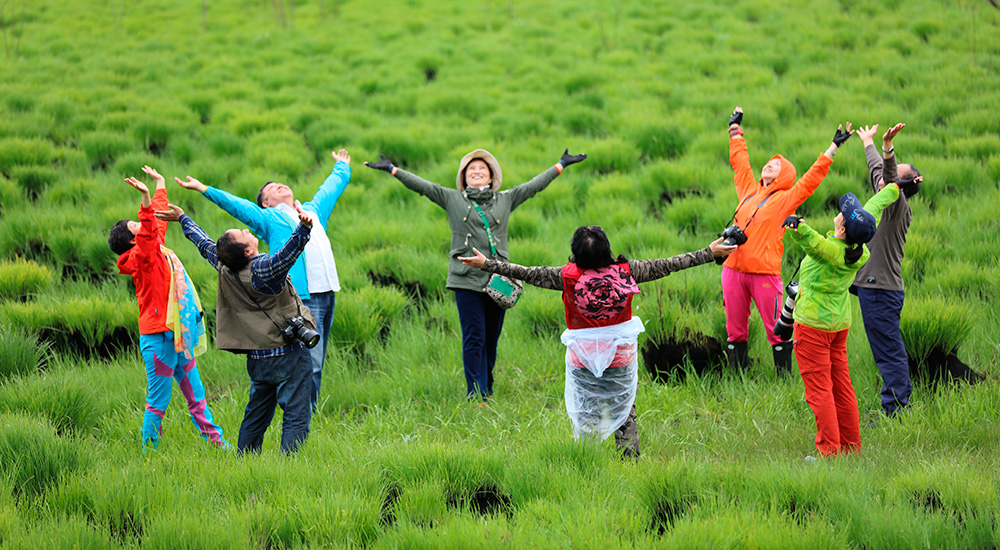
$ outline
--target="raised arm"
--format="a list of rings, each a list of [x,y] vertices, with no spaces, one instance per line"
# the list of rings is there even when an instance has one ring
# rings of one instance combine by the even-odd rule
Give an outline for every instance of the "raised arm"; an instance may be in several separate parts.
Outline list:
[[[300,223],[282,248],[275,253],[261,257],[251,263],[251,284],[255,290],[264,294],[278,294],[284,286],[289,271],[309,241],[312,221],[298,208]]]
[[[737,246],[733,245],[722,245],[723,239],[719,238],[704,249],[678,255],[663,259],[637,260],[629,260],[629,266],[633,277],[637,283],[649,282],[666,276],[674,272],[710,262],[716,257],[724,257],[736,250]]]
[[[882,156],[879,155],[874,144],[874,136],[878,129],[878,124],[870,126],[862,126],[857,131],[858,137],[863,145],[869,172],[869,183],[873,193],[878,192],[882,188],[884,176],[883,171],[884,162]]]
[[[882,152],[883,151],[882,157],[884,161],[883,172],[883,185],[898,181],[897,160],[894,152],[893,139],[906,125],[903,123],[899,123],[888,129],[883,136]]]
[[[806,254],[818,260],[828,263],[840,266],[845,265],[844,253],[844,249],[828,239],[826,239],[813,229],[800,218],[796,225],[791,232],[793,242],[797,243],[802,247]]]
[[[827,150],[821,154],[805,174],[796,182],[785,196],[782,203],[780,214],[786,216],[792,213],[813,194],[828,173],[834,157],[840,146],[849,139],[853,132],[851,123],[846,121],[846,130],[844,124],[839,125],[832,141]]]
[[[734,183],[739,198],[741,199],[751,194],[756,186],[756,182],[749,159],[748,148],[741,125],[743,114],[742,108],[737,106],[729,119],[729,129],[730,139],[729,146],[730,162],[734,172]]]
[[[175,177],[176,182],[183,188],[200,192],[209,200],[238,220],[245,224],[255,233],[266,241],[268,237],[267,230],[263,209],[252,202],[229,193],[204,184],[188,175],[185,181]]]
[[[186,215],[180,207],[170,204],[167,211],[157,211],[155,214],[158,219],[169,221],[178,221],[181,225],[184,236],[196,246],[200,253],[214,268],[219,269],[219,264],[217,254],[216,243],[190,217]]]
[[[559,161],[550,168],[544,171],[531,180],[515,187],[510,190],[512,200],[511,211],[527,200],[546,188],[554,179],[560,175],[567,166],[583,161],[587,158],[587,154],[571,155],[566,148]]]
[[[335,205],[350,181],[351,173],[350,162],[351,158],[346,149],[341,149],[332,153],[335,163],[333,170],[310,201],[302,205],[303,209],[312,211],[317,214],[321,224],[325,227]]]
[[[457,258],[466,265],[486,271],[521,280],[537,287],[560,291],[563,287],[561,267],[527,267],[486,258],[478,249],[473,248],[474,256]]]
[[[864,209],[873,215],[877,226],[880,221],[883,209],[895,203],[899,197],[900,189],[897,183],[888,183],[877,193],[864,204]]]
[[[367,162],[363,163],[370,168],[384,171],[395,177],[400,181],[409,189],[418,193],[426,197],[433,202],[443,208],[446,208],[446,195],[448,190],[442,186],[425,180],[413,174],[399,168],[392,164],[384,155],[380,155],[380,161]]]

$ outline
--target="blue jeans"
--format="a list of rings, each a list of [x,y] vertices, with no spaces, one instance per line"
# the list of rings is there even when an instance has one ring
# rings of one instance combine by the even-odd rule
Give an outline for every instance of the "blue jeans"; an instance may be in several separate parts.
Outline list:
[[[315,319],[316,329],[320,336],[320,341],[315,347],[309,350],[312,363],[313,390],[311,397],[311,406],[315,412],[321,385],[322,371],[327,351],[334,313],[335,305],[335,293],[331,292],[311,293],[309,299],[302,301],[311,311]]]
[[[494,303],[487,293],[456,289],[455,294],[463,337],[463,359],[468,398],[478,395],[485,401],[493,392],[493,371],[496,360],[497,346],[503,323],[505,310]]]
[[[900,331],[900,316],[905,296],[904,291],[896,291],[862,288],[858,287],[858,295],[866,332],[876,365],[883,379],[881,394],[882,407],[885,414],[892,415],[900,408],[908,405],[911,389],[910,373],[907,355]]]
[[[237,451],[241,454],[246,451],[257,452],[261,450],[264,435],[272,420],[276,404],[283,409],[281,449],[285,454],[296,451],[308,436],[312,412],[309,398],[312,392],[311,362],[308,349],[303,346],[290,353],[281,356],[258,359],[247,357],[247,369],[251,382],[249,398],[239,432]]]

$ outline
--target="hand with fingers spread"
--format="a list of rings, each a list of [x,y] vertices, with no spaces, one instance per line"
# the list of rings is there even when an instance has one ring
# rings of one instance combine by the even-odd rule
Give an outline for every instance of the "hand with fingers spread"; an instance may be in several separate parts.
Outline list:
[[[342,161],[350,165],[351,158],[347,150],[342,148],[337,151],[331,152],[332,158],[336,161]]]
[[[802,222],[803,218],[799,216],[791,215],[786,218],[782,224],[782,227],[789,228],[797,230],[800,223]]]
[[[162,211],[155,211],[154,215],[158,220],[172,222],[177,222],[184,213],[184,212],[180,207],[173,204],[168,204],[168,210]]]
[[[893,151],[893,138],[906,126],[905,123],[898,123],[888,129],[883,136],[883,151],[888,153]]]
[[[373,162],[364,162],[365,165],[371,168],[388,172],[393,175],[396,167],[389,161],[384,154],[380,154],[380,160]]]
[[[486,261],[486,257],[477,249],[473,247],[474,256],[466,257],[458,257],[457,259],[466,265],[471,267],[480,268],[484,265]]]
[[[300,206],[296,206],[296,211],[300,220],[301,224],[307,227],[311,228],[313,224],[312,218],[308,215],[306,213]]]
[[[736,250],[739,246],[735,245],[726,245],[722,244],[725,239],[721,237],[711,243],[709,247],[715,257],[723,257],[727,256]]]
[[[195,179],[190,176],[186,176],[186,180],[182,180],[175,177],[177,184],[186,189],[193,190],[203,193],[207,190],[207,186],[199,181],[200,180]]]
[[[858,128],[856,132],[863,145],[866,146],[874,143],[874,137],[878,130],[879,125],[877,124],[870,126],[863,126]]]
[[[128,183],[133,187],[138,190],[145,195],[149,195],[148,187],[144,183],[137,179],[133,177],[128,177],[123,180]]]
[[[569,154],[568,148],[566,148],[559,161],[557,162],[564,167],[583,161],[587,158],[587,154],[573,155]]]
[[[163,176],[158,173],[155,169],[147,165],[142,166],[142,171],[148,175],[153,178],[157,188],[165,188],[165,180]]]

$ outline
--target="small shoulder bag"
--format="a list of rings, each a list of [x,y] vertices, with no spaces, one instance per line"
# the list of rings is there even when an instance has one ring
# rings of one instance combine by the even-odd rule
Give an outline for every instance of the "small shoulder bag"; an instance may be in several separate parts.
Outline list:
[[[521,281],[501,275],[493,272],[485,289],[488,296],[500,307],[506,309],[513,307],[519,299],[523,291],[523,285]],[[495,245],[495,240],[493,236],[486,216],[478,204],[473,201],[470,201],[482,220],[485,228],[490,246],[490,250],[493,257],[497,258],[497,253]]]

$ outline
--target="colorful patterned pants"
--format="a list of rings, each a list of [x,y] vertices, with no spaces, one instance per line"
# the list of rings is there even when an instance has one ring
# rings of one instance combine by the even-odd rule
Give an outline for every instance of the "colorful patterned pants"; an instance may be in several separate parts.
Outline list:
[[[159,333],[140,335],[141,352],[146,366],[148,390],[142,428],[142,439],[144,448],[149,445],[156,449],[161,433],[161,422],[169,403],[172,390],[172,380],[176,379],[188,406],[194,426],[202,433],[202,438],[219,446],[227,447],[228,443],[223,439],[222,428],[215,424],[205,398],[205,392],[194,359],[186,359],[183,354],[178,354],[174,348],[174,335],[172,331]]]

